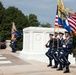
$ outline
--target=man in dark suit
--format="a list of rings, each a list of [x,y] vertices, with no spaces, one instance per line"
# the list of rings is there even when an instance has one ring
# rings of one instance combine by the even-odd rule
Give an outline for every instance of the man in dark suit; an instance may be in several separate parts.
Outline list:
[[[46,55],[49,59],[49,63],[48,67],[51,66],[52,66],[52,59],[50,58],[53,58],[49,55],[51,55],[52,45],[53,39],[52,41],[53,35],[54,34],[49,34],[50,40],[46,43],[45,47],[46,45],[46,48],[49,48],[47,52],[45,53]]]

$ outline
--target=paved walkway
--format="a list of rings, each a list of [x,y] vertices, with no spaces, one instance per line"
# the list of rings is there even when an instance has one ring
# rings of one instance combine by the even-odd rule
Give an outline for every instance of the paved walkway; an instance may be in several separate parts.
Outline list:
[[[56,69],[51,69],[50,67],[48,68],[46,63],[44,63],[34,60],[24,60],[20,58],[19,57],[19,52],[15,53],[10,52],[12,51],[6,50],[0,50],[0,75],[76,75],[76,66],[74,67],[72,66],[70,67],[71,73],[64,74],[63,71],[56,71]]]

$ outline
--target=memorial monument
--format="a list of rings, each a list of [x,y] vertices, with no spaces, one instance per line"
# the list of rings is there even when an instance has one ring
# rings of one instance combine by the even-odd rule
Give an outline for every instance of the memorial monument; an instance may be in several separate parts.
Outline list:
[[[21,57],[25,59],[29,59],[38,60],[39,61],[48,63],[48,59],[45,55],[45,52],[48,50],[45,46],[46,43],[49,39],[49,33],[54,33],[54,28],[50,28],[36,27],[26,27],[28,28],[24,28],[23,31],[23,48],[20,54]],[[74,59],[72,54],[71,56],[70,54],[69,59],[72,64],[75,64],[75,57]],[[60,33],[61,32],[67,31],[64,29],[59,29]],[[55,31],[58,31],[58,29],[55,29]]]

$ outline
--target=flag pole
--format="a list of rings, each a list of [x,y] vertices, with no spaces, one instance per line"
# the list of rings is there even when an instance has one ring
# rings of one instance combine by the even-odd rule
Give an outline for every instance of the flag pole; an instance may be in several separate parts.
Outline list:
[[[54,33],[55,35],[56,26],[54,24]],[[53,38],[53,41],[52,50],[54,46],[54,36]],[[58,11],[58,6],[57,8],[56,15]],[[56,22],[56,21],[55,20],[55,22]]]
[[[54,43],[54,38],[53,36],[53,42],[52,49],[53,51]],[[54,35],[55,33],[55,24],[54,26]]]
[[[57,37],[57,50],[59,47],[59,39]],[[59,32],[59,24],[58,26],[58,34]]]

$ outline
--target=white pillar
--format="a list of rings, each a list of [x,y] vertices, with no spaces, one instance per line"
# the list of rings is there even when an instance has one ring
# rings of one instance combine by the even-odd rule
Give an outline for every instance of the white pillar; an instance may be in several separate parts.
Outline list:
[[[10,46],[9,47],[10,43],[11,40],[6,40],[6,50],[10,50],[11,51],[12,50]]]

